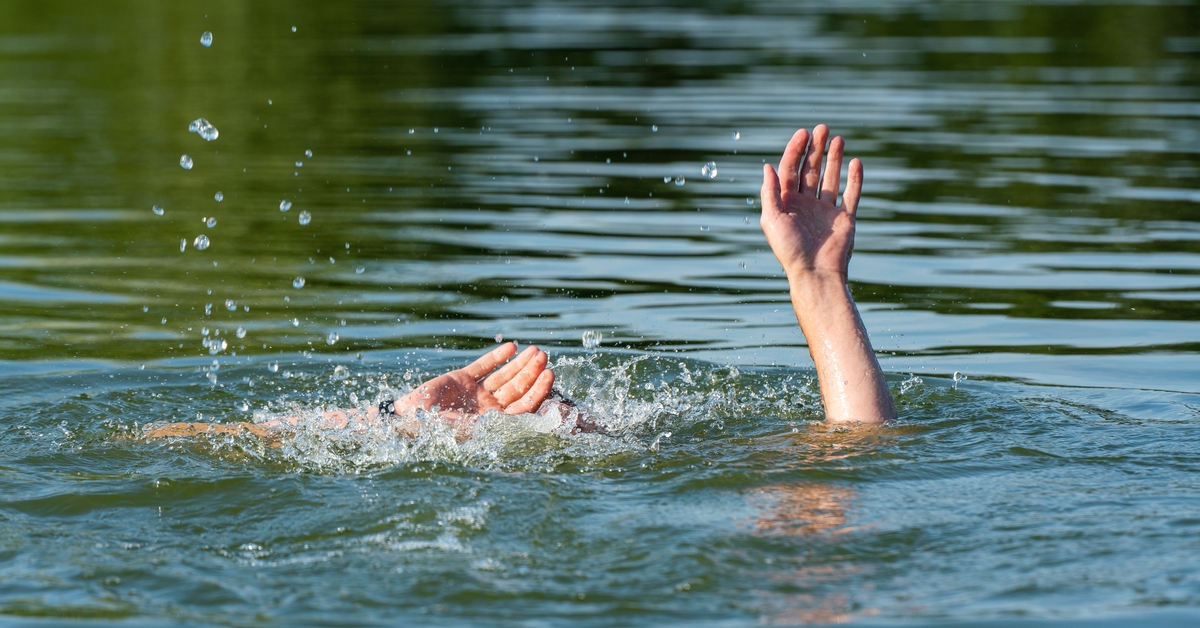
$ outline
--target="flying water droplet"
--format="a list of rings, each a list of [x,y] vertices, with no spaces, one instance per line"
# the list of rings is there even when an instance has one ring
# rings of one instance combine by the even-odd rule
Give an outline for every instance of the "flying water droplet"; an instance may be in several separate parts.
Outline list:
[[[222,192],[218,190],[214,196],[215,201],[218,202],[222,202],[224,197]]]
[[[213,36],[211,32],[206,31],[202,35],[200,39],[200,43],[206,48],[212,45]]]
[[[629,205],[630,204],[630,200],[629,197],[625,197],[624,202],[625,205]]]
[[[333,377],[334,379],[339,381],[347,379],[349,377],[350,373],[348,368],[342,365],[338,365],[334,370]]]
[[[658,126],[656,125],[652,125],[652,132],[657,132],[658,130]]]
[[[302,161],[298,161],[294,163],[296,168],[300,168],[303,167],[303,163]]]
[[[275,373],[279,372],[279,366],[278,362],[272,362],[274,363],[269,363],[267,367],[270,372]]]
[[[194,248],[198,250],[204,250],[208,248],[210,244],[209,238],[204,235],[199,235],[194,239],[193,244]]]
[[[298,217],[299,224],[303,226],[308,225],[311,221],[312,217],[310,213],[306,211],[301,211]]]
[[[303,288],[306,282],[304,277],[298,276],[293,280],[292,284],[295,289],[299,289]]]
[[[664,176],[663,178],[663,182],[665,183],[669,183],[671,181],[671,177],[669,176]]]
[[[330,332],[326,337],[326,341],[328,345],[333,345],[337,343],[340,339],[338,334],[334,332]]]
[[[237,307],[237,303],[231,299],[227,299],[225,302],[225,306],[228,311],[236,311]]]
[[[711,179],[715,179],[718,175],[717,163],[710,161],[702,166],[701,173],[704,177]]]
[[[189,123],[189,132],[195,132],[207,141],[213,141],[219,137],[219,131],[213,125],[203,118],[199,118]]]
[[[287,212],[292,207],[292,203],[288,200],[282,200],[279,205],[280,212]]]
[[[735,131],[732,135],[732,139],[735,141],[740,140],[740,132]]]
[[[313,153],[311,149],[307,149],[306,151],[305,149],[305,156],[310,159],[313,155]]]
[[[214,217],[208,217],[203,219],[204,222],[208,228],[212,228],[216,226],[218,220]]]
[[[509,300],[508,296],[505,295],[500,298],[500,301],[503,303],[507,303],[510,301]]]
[[[582,335],[582,343],[584,348],[588,350],[594,350],[600,346],[603,336],[601,332],[592,330],[587,330]]]
[[[709,227],[707,226],[701,226],[700,229],[703,232],[707,232],[709,231]]]
[[[207,336],[208,336],[210,332],[208,328],[206,327],[202,327],[201,330],[201,335],[206,337]]]
[[[291,30],[293,33],[297,32],[297,27],[292,25]]]
[[[163,207],[159,205],[155,205],[151,208],[154,214],[160,216],[164,215],[165,211]]]
[[[674,184],[681,187],[681,186],[685,185],[686,181],[685,177],[683,176],[677,176],[674,180]]]
[[[187,244],[187,240],[185,239],[181,239],[180,248],[180,252],[182,252],[186,251]]]
[[[414,128],[410,128],[407,133],[411,135],[416,133]]]
[[[498,344],[503,342],[503,334],[501,333],[497,333],[494,337],[495,342]]]
[[[747,206],[753,206],[755,202],[753,198],[752,197],[748,197],[745,199]]]
[[[211,316],[212,310],[212,303],[207,303],[205,306],[205,315],[207,316]]]
[[[143,313],[148,312],[148,306],[143,306]]]
[[[237,338],[241,339],[245,338],[246,334],[246,328],[239,326],[237,329],[235,334]]]
[[[355,273],[360,275],[364,273],[365,271],[365,267],[359,267],[355,268]]]
[[[187,154],[183,154],[181,157],[179,162],[181,167],[186,170],[192,169],[193,165],[193,160]]]

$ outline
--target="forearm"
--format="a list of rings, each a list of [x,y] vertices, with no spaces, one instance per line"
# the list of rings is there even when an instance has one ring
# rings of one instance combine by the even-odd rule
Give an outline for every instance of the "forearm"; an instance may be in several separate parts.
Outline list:
[[[891,395],[871,346],[865,327],[854,303],[844,278],[834,274],[820,275],[813,273],[789,273],[790,294],[797,318],[815,364],[827,418],[832,421],[860,421],[866,423],[878,423],[897,417]]]

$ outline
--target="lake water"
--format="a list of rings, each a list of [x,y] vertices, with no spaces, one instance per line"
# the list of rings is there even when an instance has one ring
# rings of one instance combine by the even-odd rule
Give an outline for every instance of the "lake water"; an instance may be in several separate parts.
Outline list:
[[[728,625],[812,623],[1020,625],[1195,624],[1200,611],[1200,4],[1185,1],[1061,2],[514,0],[87,2],[9,0],[0,5],[0,624],[108,620],[137,625]],[[832,429],[823,422],[810,360],[788,304],[785,281],[757,226],[762,162],[775,161],[794,129],[827,122],[866,167],[852,286],[903,417],[884,429]],[[277,450],[251,439],[141,440],[141,426],[158,421],[235,421],[377,403],[494,345],[496,335],[550,350],[563,390],[608,420],[612,436],[549,434],[536,420],[486,421],[465,445],[433,429],[414,442],[389,434],[334,434],[307,429]],[[202,117],[220,132],[212,142],[187,128]],[[604,334],[598,351],[581,346],[585,330]]]

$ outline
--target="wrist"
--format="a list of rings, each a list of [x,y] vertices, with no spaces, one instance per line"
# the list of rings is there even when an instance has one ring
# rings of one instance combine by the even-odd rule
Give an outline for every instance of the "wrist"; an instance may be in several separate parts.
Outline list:
[[[842,272],[808,269],[802,270],[791,270],[787,272],[789,291],[792,296],[793,300],[800,298],[806,301],[813,298],[821,298],[831,296],[848,295],[848,280]]]

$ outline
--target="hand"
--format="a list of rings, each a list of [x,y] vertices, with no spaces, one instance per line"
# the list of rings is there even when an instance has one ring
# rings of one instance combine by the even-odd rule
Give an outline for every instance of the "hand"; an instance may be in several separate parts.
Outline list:
[[[834,137],[830,143],[823,180],[821,176],[821,162],[828,133],[826,125],[817,125],[811,135],[804,128],[796,132],[784,151],[777,173],[769,164],[764,166],[764,181],[761,194],[763,208],[760,223],[772,250],[791,281],[802,281],[812,275],[834,276],[845,283],[854,239],[855,215],[861,191],[863,172],[861,162],[856,158],[849,164],[849,180],[839,208],[835,203],[839,187],[844,143],[841,137]]]
[[[533,345],[501,368],[494,370],[518,352],[515,343],[509,342],[483,356],[467,367],[450,372],[423,383],[410,394],[395,402],[397,414],[416,408],[427,410],[437,407],[443,417],[451,419],[472,419],[490,410],[497,410],[509,414],[520,414],[533,412],[539,408],[549,393],[554,381],[554,373],[547,367],[548,355]]]

